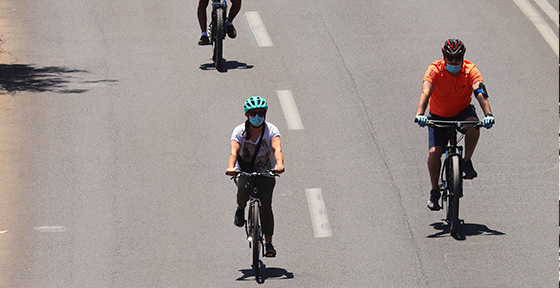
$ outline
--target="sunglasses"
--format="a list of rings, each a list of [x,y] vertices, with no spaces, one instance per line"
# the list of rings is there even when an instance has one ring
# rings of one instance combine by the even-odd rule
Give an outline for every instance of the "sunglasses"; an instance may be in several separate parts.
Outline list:
[[[257,115],[260,117],[264,117],[266,115],[266,111],[262,111],[262,110],[260,111],[250,111],[248,112],[249,116],[254,117]]]
[[[463,60],[463,56],[446,56],[446,59],[449,61],[461,61]]]

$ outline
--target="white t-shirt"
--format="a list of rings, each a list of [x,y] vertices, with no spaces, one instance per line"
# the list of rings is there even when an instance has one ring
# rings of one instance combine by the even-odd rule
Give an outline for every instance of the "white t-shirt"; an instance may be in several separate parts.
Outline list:
[[[277,127],[271,123],[265,122],[263,140],[259,149],[257,157],[255,159],[254,166],[256,172],[263,172],[272,169],[276,166],[276,162],[273,151],[271,147],[271,140],[275,137],[281,135]],[[245,140],[245,122],[235,128],[232,134],[231,139],[241,144],[240,151],[240,155],[237,157],[242,157],[243,161],[250,163],[251,161],[260,137],[255,143],[250,140]],[[240,169],[238,162],[236,164],[236,168]]]

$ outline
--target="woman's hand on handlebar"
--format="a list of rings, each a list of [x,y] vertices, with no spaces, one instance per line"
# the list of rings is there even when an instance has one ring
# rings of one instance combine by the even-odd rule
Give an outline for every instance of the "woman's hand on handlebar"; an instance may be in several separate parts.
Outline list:
[[[233,168],[228,168],[226,172],[227,175],[232,176],[236,176],[237,171],[235,167]]]
[[[276,174],[280,174],[284,172],[285,170],[283,165],[281,164],[277,164],[274,169],[274,171]]]

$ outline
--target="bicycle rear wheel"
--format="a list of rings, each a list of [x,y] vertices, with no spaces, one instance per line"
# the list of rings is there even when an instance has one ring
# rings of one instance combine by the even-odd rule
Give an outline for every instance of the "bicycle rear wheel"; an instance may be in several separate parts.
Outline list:
[[[260,224],[260,214],[258,202],[254,201],[252,204],[251,215],[253,223],[252,236],[251,234],[252,239],[253,259],[253,268],[255,272],[255,277],[258,282],[260,275],[259,271],[260,265],[259,261],[260,251],[260,229],[261,231]]]
[[[449,210],[448,208],[448,219],[450,227],[450,234],[454,236],[458,234],[459,222],[459,200],[462,193],[461,177],[460,164],[460,158],[458,155],[454,155],[449,158],[448,183],[451,196],[448,199]]]
[[[221,70],[223,65],[222,66],[223,58],[223,43],[225,32],[225,12],[223,8],[219,7],[216,10],[216,15],[213,39],[213,59],[215,63],[216,70]]]

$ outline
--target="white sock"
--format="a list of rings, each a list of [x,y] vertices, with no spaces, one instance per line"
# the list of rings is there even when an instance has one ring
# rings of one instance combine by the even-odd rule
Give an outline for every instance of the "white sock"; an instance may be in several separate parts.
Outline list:
[[[226,26],[230,26],[233,25],[232,22],[228,21],[226,21]]]
[[[201,35],[204,36],[208,36],[207,32],[202,32]]]

